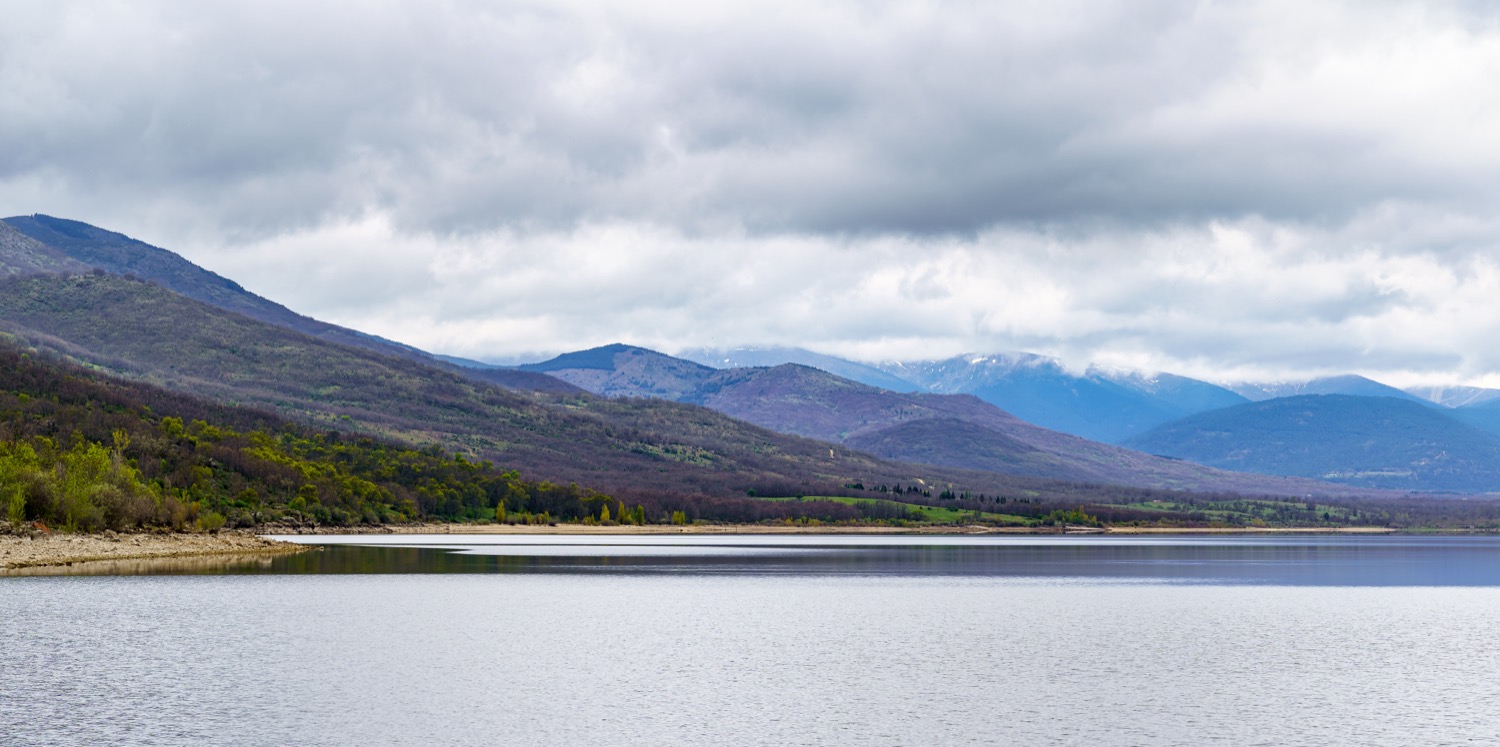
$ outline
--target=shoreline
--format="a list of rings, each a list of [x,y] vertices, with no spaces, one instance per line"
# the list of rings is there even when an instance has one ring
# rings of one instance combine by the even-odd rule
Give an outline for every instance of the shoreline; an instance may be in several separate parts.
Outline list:
[[[57,568],[86,563],[223,558],[266,558],[308,551],[313,546],[273,539],[277,536],[360,535],[461,535],[690,536],[745,535],[942,536],[1123,535],[1384,535],[1410,533],[1439,534],[1494,534],[1462,530],[1425,532],[1381,527],[1195,528],[1127,527],[1068,527],[1066,531],[1036,528],[969,526],[929,527],[734,525],[709,524],[691,525],[599,526],[573,525],[422,524],[373,527],[266,527],[256,530],[227,530],[216,533],[64,534],[58,533],[0,534],[0,576],[32,569]]]

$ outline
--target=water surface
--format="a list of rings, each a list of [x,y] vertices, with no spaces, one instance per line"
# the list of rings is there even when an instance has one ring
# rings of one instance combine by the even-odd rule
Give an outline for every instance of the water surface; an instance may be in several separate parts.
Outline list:
[[[416,538],[366,537],[292,558],[151,575],[0,579],[0,743],[297,745],[1018,744],[1485,744],[1500,732],[1500,583],[1496,582],[1497,543],[1487,538],[1358,537],[1194,538],[776,538],[652,538],[428,536]]]

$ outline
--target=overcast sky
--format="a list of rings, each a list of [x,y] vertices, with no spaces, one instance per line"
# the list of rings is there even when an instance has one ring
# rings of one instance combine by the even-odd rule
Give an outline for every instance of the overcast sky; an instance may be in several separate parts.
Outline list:
[[[696,346],[795,345],[868,361],[1024,350],[1101,364],[1165,370],[1221,380],[1361,372],[1393,383],[1460,382],[1500,385],[1500,12],[1481,2],[853,2],[515,2],[372,0],[344,2],[0,2],[0,210],[80,219],[166,247],[296,310],[435,351],[491,360],[534,357],[621,340],[670,351]]]

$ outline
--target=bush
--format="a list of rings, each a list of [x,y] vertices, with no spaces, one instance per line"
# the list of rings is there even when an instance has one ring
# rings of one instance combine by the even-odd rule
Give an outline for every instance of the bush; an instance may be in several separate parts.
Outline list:
[[[196,523],[198,528],[202,531],[209,532],[216,532],[224,526],[226,522],[226,516],[212,510],[201,514]]]

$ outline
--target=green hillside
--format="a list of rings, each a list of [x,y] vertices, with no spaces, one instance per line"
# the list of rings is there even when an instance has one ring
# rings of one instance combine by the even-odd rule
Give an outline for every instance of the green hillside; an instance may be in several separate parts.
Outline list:
[[[216,528],[283,522],[343,525],[494,517],[502,500],[514,515],[530,519],[540,514],[565,520],[598,515],[611,499],[588,489],[522,480],[519,474],[429,448],[420,450],[378,439],[309,430],[262,412],[223,406],[144,385],[109,381],[93,373],[20,352],[9,341],[0,343],[0,502],[9,523],[40,522],[67,529]]]

